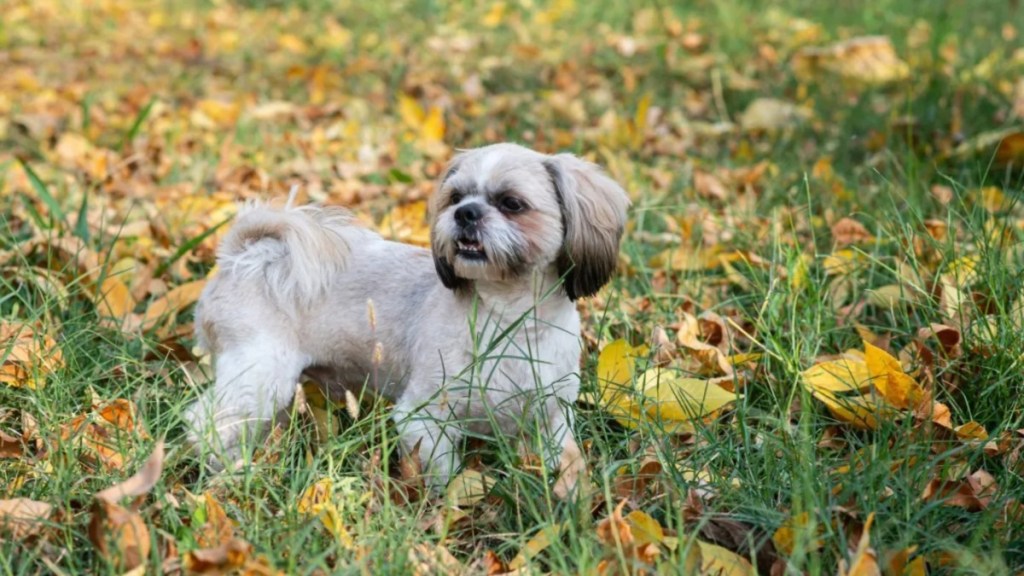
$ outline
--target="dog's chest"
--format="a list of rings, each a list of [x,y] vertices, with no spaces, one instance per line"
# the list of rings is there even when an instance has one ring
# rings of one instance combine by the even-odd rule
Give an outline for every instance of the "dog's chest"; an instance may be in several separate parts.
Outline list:
[[[500,430],[508,431],[523,428],[523,417],[558,403],[573,403],[578,395],[579,320],[574,308],[562,316],[541,321],[531,317],[516,325],[497,325],[494,330],[478,332],[473,340],[465,358],[467,368],[446,383],[447,392],[457,399],[464,417],[484,424],[470,427],[489,428],[488,423],[493,421]]]

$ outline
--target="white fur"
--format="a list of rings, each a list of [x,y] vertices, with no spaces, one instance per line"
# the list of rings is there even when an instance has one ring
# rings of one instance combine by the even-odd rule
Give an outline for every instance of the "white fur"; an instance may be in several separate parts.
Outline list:
[[[367,388],[394,401],[394,417],[406,449],[420,445],[420,455],[440,484],[460,465],[456,446],[466,432],[519,436],[525,430],[541,433],[548,463],[562,466],[556,493],[566,495],[584,468],[574,439],[572,406],[579,390],[580,322],[576,307],[559,284],[565,274],[583,274],[588,291],[604,283],[614,263],[608,263],[610,235],[617,247],[628,201],[621,189],[588,164],[570,165],[572,170],[592,171],[585,179],[562,169],[566,155],[550,157],[505,143],[463,153],[454,162],[431,203],[434,252],[388,241],[353,224],[344,212],[329,208],[249,206],[241,214],[219,250],[220,272],[208,283],[197,308],[197,334],[215,355],[216,382],[186,414],[192,443],[211,447],[229,460],[238,457],[246,435],[257,434],[289,403],[303,371],[319,380],[331,396]],[[595,224],[573,220],[579,200],[565,194],[584,195],[603,210]],[[468,202],[478,202],[483,215],[475,226],[458,225],[453,213]],[[456,246],[470,234],[488,255],[486,262],[464,256]],[[528,211],[511,215],[498,207],[505,194],[515,194],[530,206]],[[448,288],[439,280],[434,259],[449,264]],[[566,230],[573,231],[573,253],[566,258]],[[588,258],[586,238],[594,237],[593,258]],[[460,202],[447,202],[455,192],[466,194]]]

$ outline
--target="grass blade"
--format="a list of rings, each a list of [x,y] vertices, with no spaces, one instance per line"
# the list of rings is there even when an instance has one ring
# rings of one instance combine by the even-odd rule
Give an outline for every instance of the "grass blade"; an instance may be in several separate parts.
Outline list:
[[[156,99],[150,99],[150,100],[139,112],[128,131],[126,133],[121,142],[120,147],[122,148],[133,141],[135,139],[139,132],[143,123],[150,114],[155,103]]]
[[[76,236],[80,238],[85,242],[89,242],[90,238],[90,233],[88,227],[87,216],[89,192],[87,189],[83,194],[82,201],[79,207],[75,227],[73,233]]]
[[[50,211],[52,217],[61,223],[66,225],[65,215],[56,199],[50,192],[35,171],[23,160],[19,158],[19,162],[26,174],[33,188]]]
[[[231,220],[231,216],[213,226],[209,229],[189,240],[180,246],[171,257],[157,267],[154,273],[154,277],[158,278],[164,274],[176,261],[211,235],[224,225]]]

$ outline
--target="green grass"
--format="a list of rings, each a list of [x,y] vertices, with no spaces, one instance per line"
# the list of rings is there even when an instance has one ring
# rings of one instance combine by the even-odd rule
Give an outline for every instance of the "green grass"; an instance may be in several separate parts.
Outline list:
[[[410,574],[410,548],[441,543],[468,569],[481,571],[486,550],[508,562],[540,529],[560,525],[563,533],[529,564],[535,572],[594,573],[600,561],[628,562],[598,539],[595,526],[624,497],[679,539],[675,551],[663,546],[661,573],[684,573],[683,560],[698,540],[719,544],[767,567],[777,556],[788,574],[833,574],[856,546],[855,529],[874,513],[870,537],[879,558],[914,545],[933,573],[1012,574],[1024,570],[1024,531],[1006,507],[1024,497],[1023,467],[1011,455],[1023,427],[1021,293],[1022,165],[996,163],[993,149],[951,156],[959,141],[1024,121],[1012,116],[1013,84],[1024,76],[1018,39],[1002,37],[1023,12],[1006,1],[755,2],[732,0],[644,4],[677,19],[638,16],[626,2],[579,2],[554,26],[532,20],[548,3],[509,2],[501,24],[484,25],[487,8],[470,2],[307,2],[167,3],[148,9],[45,10],[49,3],[25,3],[0,30],[0,46],[35,84],[11,72],[0,84],[0,320],[31,325],[54,337],[64,361],[38,390],[0,386],[0,431],[20,437],[25,413],[37,420],[39,431],[23,457],[0,459],[0,498],[33,498],[56,507],[42,534],[23,542],[0,538],[0,572],[120,573],[115,561],[97,552],[87,536],[93,494],[133,474],[159,437],[170,447],[162,479],[140,506],[155,543],[147,565],[155,572],[165,559],[158,543],[173,540],[182,553],[196,548],[206,512],[194,495],[213,494],[258,556],[285,573]],[[583,303],[586,335],[604,343],[619,338],[646,344],[654,328],[676,324],[687,305],[734,319],[750,334],[737,351],[762,353],[735,408],[685,438],[649,421],[630,431],[597,406],[578,405],[578,434],[587,444],[593,492],[577,502],[559,502],[506,441],[470,447],[471,456],[497,484],[466,518],[446,527],[446,506],[436,498],[394,502],[400,461],[387,405],[368,403],[355,421],[336,406],[337,431],[321,444],[308,418],[297,417],[238,475],[210,475],[183,451],[181,412],[208,383],[195,366],[190,336],[161,339],[102,323],[89,278],[57,244],[57,238],[82,237],[106,272],[129,255],[171,287],[206,276],[224,199],[279,194],[299,181],[314,199],[353,204],[355,210],[378,217],[399,201],[427,190],[441,163],[408,139],[395,105],[402,92],[445,109],[447,145],[464,148],[504,139],[591,155],[628,188],[635,202],[622,249],[622,272],[599,297]],[[863,432],[837,421],[800,386],[799,374],[819,357],[862,346],[855,324],[890,338],[894,355],[931,323],[947,323],[935,281],[963,256],[978,257],[976,281],[966,287],[977,309],[963,327],[962,356],[937,370],[935,397],[951,407],[953,423],[979,422],[994,440],[1007,435],[1011,449],[995,455],[902,418]],[[811,43],[823,45],[860,35],[887,35],[911,68],[910,79],[879,87],[859,88],[828,77],[802,82],[790,68],[798,17],[820,28]],[[90,412],[92,394],[103,400],[131,399],[147,434],[119,433],[106,440],[127,459],[121,470],[94,465],[60,431],[76,416]],[[274,99],[321,106],[322,116],[271,122],[242,117],[208,129],[191,115],[207,97],[249,105]],[[759,255],[767,266],[734,265],[741,281],[721,268],[680,272],[650,265],[651,258],[672,245],[686,251],[712,245]],[[782,98],[812,111],[811,120],[765,135],[722,127],[760,97]],[[836,249],[828,225],[846,215],[860,221],[875,238],[854,247],[862,255],[842,301],[835,296],[842,279],[826,273],[823,260]],[[927,482],[943,474],[956,481],[981,468],[992,475],[998,488],[980,511],[920,499]],[[694,191],[692,173],[749,167],[763,160],[771,164],[752,191],[716,202]],[[296,506],[306,488],[323,477],[334,480],[340,516],[355,542],[347,547]],[[106,181],[61,158],[54,148],[63,133],[81,133],[121,164]],[[918,274],[913,305],[840,311],[900,277],[900,266]],[[785,520],[806,513],[791,553],[772,556],[765,546]],[[639,142],[622,136],[645,96],[663,115]],[[622,487],[651,458],[661,465],[656,481],[641,492]],[[581,366],[584,392],[595,392],[597,349],[590,346]],[[999,187],[1007,202],[997,213],[984,209],[978,189]],[[365,173],[352,168],[365,144],[378,158]],[[299,37],[305,48],[292,53],[276,44],[283,33]],[[931,192],[936,184],[952,189],[952,200],[943,204]],[[950,234],[934,241],[925,230],[937,220]],[[701,49],[683,48],[684,32],[699,33]],[[55,128],[32,128],[37,117],[55,120]],[[635,55],[622,48],[625,36],[639,43]],[[146,219],[156,224],[144,233],[130,226]],[[192,314],[186,309],[175,322],[187,328]],[[693,510],[692,495],[704,495],[703,510]],[[214,199],[186,210],[189,198]],[[475,74],[484,97],[467,87]],[[39,175],[25,179],[19,160]]]

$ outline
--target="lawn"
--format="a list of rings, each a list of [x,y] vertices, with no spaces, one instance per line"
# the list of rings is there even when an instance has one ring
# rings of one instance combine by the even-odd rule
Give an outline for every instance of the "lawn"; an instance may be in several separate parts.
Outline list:
[[[713,1],[512,0],[492,3],[427,0],[180,1],[6,0],[0,25],[0,569],[5,574],[151,573],[568,574],[1011,574],[1024,572],[1024,249],[1024,9],[1013,0]],[[211,475],[183,448],[182,412],[209,383],[210,358],[194,346],[191,312],[240,199],[282,197],[296,184],[303,199],[348,207],[367,225],[403,242],[425,243],[424,201],[455,149],[508,140],[546,152],[573,151],[605,167],[633,198],[617,276],[598,296],[581,301],[584,345],[577,430],[586,451],[590,479],[569,502],[554,498],[549,477],[529,450],[504,442],[470,442],[465,469],[444,494],[423,491],[415,463],[401,456],[384,401],[328,403],[311,388],[239,472]]]

